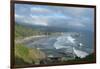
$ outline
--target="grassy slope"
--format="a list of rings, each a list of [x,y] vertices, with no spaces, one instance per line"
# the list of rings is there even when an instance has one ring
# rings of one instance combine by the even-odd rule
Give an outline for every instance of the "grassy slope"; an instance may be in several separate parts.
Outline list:
[[[49,32],[44,32],[42,31],[41,33],[41,31],[37,29],[37,31],[35,28],[35,30],[29,27],[26,27],[20,24],[15,23],[15,39],[18,39],[30,36],[37,35],[47,35],[47,34],[48,33],[48,35],[52,35],[52,34],[55,35],[57,34],[57,32],[55,33]]]
[[[41,51],[34,48],[32,49],[33,48],[29,48],[23,44],[15,44],[15,60],[16,58],[15,63],[17,65],[22,65],[29,64],[33,64],[39,61],[40,60],[45,58],[45,54]],[[36,31],[31,28],[26,27],[22,25],[16,24],[15,27],[15,39],[19,39],[30,36],[38,34],[40,34],[40,32],[38,31]]]
[[[15,37],[23,37],[27,36],[27,35],[29,31],[30,30],[21,25],[17,24],[15,26]],[[28,30],[27,32],[25,31]],[[30,34],[29,33],[29,35],[30,35]]]
[[[27,48],[25,45],[21,44],[16,44],[15,48],[15,52],[16,62],[17,66],[19,64],[32,64],[36,63],[41,60],[45,58],[45,54],[41,51],[34,48],[33,49],[31,48]]]
[[[17,39],[26,37],[34,35],[40,34],[43,33],[37,30],[33,30],[32,28],[26,27],[22,25],[18,24],[16,24],[15,27],[15,38]]]

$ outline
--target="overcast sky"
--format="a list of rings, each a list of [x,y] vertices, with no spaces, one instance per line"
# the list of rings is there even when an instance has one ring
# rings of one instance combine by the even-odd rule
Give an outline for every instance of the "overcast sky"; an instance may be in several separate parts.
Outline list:
[[[15,21],[17,21],[21,23],[26,23],[34,25],[49,26],[55,27],[68,28],[72,28],[83,29],[87,29],[92,30],[94,22],[94,9],[92,8],[86,8],[72,7],[68,7],[54,6],[38,5],[21,4],[15,4]]]

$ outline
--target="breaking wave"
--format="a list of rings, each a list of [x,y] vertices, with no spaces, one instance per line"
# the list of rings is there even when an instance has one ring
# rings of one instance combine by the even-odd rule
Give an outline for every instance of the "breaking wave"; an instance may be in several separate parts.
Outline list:
[[[87,50],[85,46],[86,45],[82,43],[81,40],[80,41],[79,39],[80,35],[82,34],[79,33],[63,33],[62,35],[57,38],[55,44],[54,42],[54,47],[57,49],[61,49],[65,48],[67,53],[67,50],[70,50],[70,53],[74,53],[77,57],[83,58],[90,54],[90,53],[86,51]],[[85,47],[86,50],[84,50],[82,49]],[[71,51],[71,49],[72,49],[72,50]],[[82,39],[81,37],[80,40],[81,38]]]

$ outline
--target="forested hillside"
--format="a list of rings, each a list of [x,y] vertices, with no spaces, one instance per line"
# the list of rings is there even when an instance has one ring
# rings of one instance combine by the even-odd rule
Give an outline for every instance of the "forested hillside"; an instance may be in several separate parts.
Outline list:
[[[15,38],[18,38],[16,39],[21,38],[22,38],[34,35],[39,34],[41,34],[40,31],[34,30],[33,29],[19,24],[15,24]]]

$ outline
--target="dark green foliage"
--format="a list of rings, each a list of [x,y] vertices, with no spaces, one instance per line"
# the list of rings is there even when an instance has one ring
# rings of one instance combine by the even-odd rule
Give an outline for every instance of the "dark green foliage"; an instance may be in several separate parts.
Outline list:
[[[26,62],[21,58],[17,57],[15,57],[15,65],[29,65],[31,63]],[[34,62],[33,63],[34,65]]]
[[[83,62],[90,63],[95,62],[95,55],[93,53],[89,55],[84,58],[81,58],[77,57],[73,60],[69,60],[66,62],[71,63],[85,63]]]
[[[19,24],[15,23],[15,39],[22,39],[26,37],[40,35],[54,35],[58,34],[58,32],[52,33],[53,32],[48,32],[37,30],[39,29],[34,29],[31,27],[26,26]]]
[[[34,30],[30,28],[23,26],[24,25],[15,24],[15,37],[17,38],[21,38],[33,35],[34,34]]]

